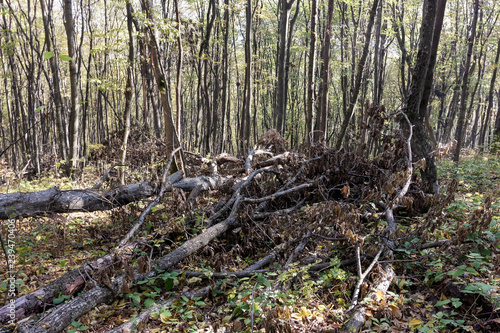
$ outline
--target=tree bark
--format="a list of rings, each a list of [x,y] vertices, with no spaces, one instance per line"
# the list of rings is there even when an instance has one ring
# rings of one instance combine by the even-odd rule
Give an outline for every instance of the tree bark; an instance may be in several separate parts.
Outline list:
[[[125,108],[123,118],[124,127],[123,130],[122,139],[121,154],[120,158],[122,166],[120,169],[120,181],[122,185],[125,183],[125,168],[124,168],[126,161],[127,147],[130,130],[131,115],[132,93],[133,84],[132,82],[134,59],[134,43],[133,38],[132,15],[132,5],[129,0],[126,5],[127,19],[128,41],[129,50],[128,55],[127,78],[126,86],[125,91]]]
[[[306,120],[306,132],[305,130],[306,145],[310,146],[312,137],[311,137],[313,129],[313,114],[315,106],[315,98],[314,94],[315,90],[315,74],[316,60],[317,24],[317,0],[312,0],[311,7],[311,36],[309,53],[308,76],[307,81],[307,97]]]
[[[244,94],[243,109],[241,115],[241,121],[239,139],[240,154],[246,155],[248,151],[250,136],[250,118],[252,99],[252,40],[251,36],[252,30],[252,0],[247,0],[246,10],[245,51],[245,79]]]
[[[0,194],[0,219],[6,219],[54,213],[66,213],[82,211],[94,211],[107,210],[125,205],[129,203],[150,197],[158,192],[158,186],[148,181],[123,186],[116,189],[105,191],[97,191],[90,189],[61,191],[57,186],[44,191],[27,193],[20,192],[5,194]],[[169,177],[169,183],[178,183],[178,187],[188,190],[199,185],[185,180],[181,182],[182,172],[176,172]]]
[[[495,85],[500,56],[500,38],[498,41],[495,62],[493,72],[490,83],[489,91],[487,96],[488,102],[486,113],[485,120],[482,127],[479,140],[479,144],[481,152],[483,152],[485,147],[484,147],[490,122],[493,104],[494,92]]]
[[[181,29],[181,22],[179,10],[178,0],[173,1],[175,5],[175,9],[177,28],[177,35],[178,57],[177,61],[176,90],[176,129],[179,142],[182,142],[182,98],[181,94],[182,82],[183,55],[183,51]]]
[[[500,112],[497,112],[493,134],[493,138],[490,150],[493,153],[497,154],[500,149]],[[500,91],[498,92],[497,93],[497,98],[499,104],[500,102]]]
[[[425,79],[424,86],[420,103],[419,112],[421,116],[424,116],[426,126],[428,130],[429,137],[433,146],[437,146],[437,141],[434,132],[430,123],[430,114],[428,108],[429,101],[431,96],[434,74],[434,70],[437,59],[437,53],[441,34],[446,4],[446,0],[438,0],[436,15],[434,24],[433,35],[428,68]]]
[[[279,43],[277,63],[277,76],[276,97],[274,110],[275,116],[275,126],[277,131],[282,135],[284,135],[286,120],[286,86],[288,82],[286,82],[286,66],[289,66],[286,62],[289,39],[289,19],[291,8],[295,0],[280,0],[279,3],[280,9],[279,36]]]
[[[166,78],[165,73],[160,61],[159,46],[156,39],[156,28],[153,26],[149,26],[149,35],[151,42],[151,53],[153,72],[158,88],[163,109],[165,132],[166,154],[168,156],[176,148],[179,142],[174,124],[172,108],[171,103],[169,99],[168,92],[169,87]],[[153,8],[151,0],[143,0],[143,7],[149,20],[153,20]],[[177,170],[177,165],[175,162],[172,167]]]
[[[357,65],[356,72],[356,76],[353,89],[350,100],[346,116],[343,121],[341,127],[340,133],[336,145],[336,149],[340,149],[347,131],[347,129],[355,111],[355,107],[357,103],[360,90],[363,73],[365,66],[366,61],[369,51],[370,44],[372,32],[372,28],[374,24],[376,14],[379,0],[374,0],[372,6],[370,13],[368,24],[366,30],[365,39],[366,37],[361,57]],[[326,103],[322,101],[322,104]],[[326,123],[325,126],[326,129]]]
[[[471,31],[469,36],[468,49],[466,58],[464,66],[464,72],[462,80],[462,87],[460,101],[460,110],[455,137],[457,141],[457,146],[455,150],[453,158],[455,162],[458,162],[460,158],[460,154],[464,139],[465,133],[465,118],[467,107],[468,94],[469,82],[469,73],[471,65],[471,60],[476,32],[478,18],[479,0],[474,0],[474,10],[473,19],[471,25]]]
[[[64,12],[65,28],[67,37],[68,55],[71,59],[69,61],[70,88],[71,94],[70,100],[71,106],[69,129],[69,160],[67,166],[67,175],[72,175],[78,164],[79,156],[79,132],[80,110],[78,102],[78,74],[76,66],[75,33],[74,28],[75,24],[73,16],[72,5],[72,0],[64,0]]]
[[[226,121],[228,125],[230,123],[229,100],[229,94],[228,90],[229,82],[229,54],[228,50],[229,32],[229,0],[224,0],[224,14],[223,18],[224,24],[223,50],[222,61],[223,64],[222,69],[222,82],[221,113],[221,139],[219,149],[220,152],[224,152],[227,144],[227,128]]]
[[[435,28],[439,28],[434,24],[443,24],[436,19],[438,11],[438,0],[426,0],[423,7],[423,13],[422,22],[420,30],[420,37],[416,62],[412,72],[412,77],[407,99],[405,105],[406,114],[413,125],[412,149],[417,159],[426,159],[426,168],[421,170],[421,175],[424,191],[428,193],[438,193],[439,189],[435,159],[433,153],[434,149],[429,138],[429,134],[425,122],[426,106],[422,105],[422,101],[426,82],[433,69],[430,65],[431,55],[437,48],[433,49]],[[408,125],[406,120],[402,120],[401,125],[405,132],[409,131]],[[436,35],[437,40],[440,36]]]

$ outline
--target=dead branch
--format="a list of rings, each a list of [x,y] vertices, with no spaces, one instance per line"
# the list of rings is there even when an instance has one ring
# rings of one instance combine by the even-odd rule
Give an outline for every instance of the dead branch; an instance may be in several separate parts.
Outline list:
[[[230,155],[226,153],[222,153],[216,157],[216,161],[218,165],[222,165],[226,163],[240,163],[244,162],[242,160]]]
[[[95,184],[92,188],[94,190],[99,190],[103,184],[107,179],[111,170],[118,166],[127,166],[119,163],[115,163],[106,170],[99,182]]]
[[[259,219],[263,219],[274,215],[282,215],[291,213],[291,212],[296,210],[304,204],[305,200],[305,199],[300,200],[295,206],[285,209],[274,211],[266,212],[258,214],[254,214],[254,215],[250,217],[255,220]]]
[[[42,318],[37,322],[31,321],[21,326],[18,332],[33,333],[55,333],[60,332],[66,328],[73,320],[85,314],[98,305],[107,302],[112,301],[120,292],[124,276],[122,275],[116,279],[113,285],[113,289],[105,287],[98,286],[57,307],[49,314]],[[241,196],[238,195],[236,199],[231,212],[226,220],[209,228],[203,233],[194,238],[187,241],[181,246],[165,256],[155,261],[150,272],[141,274],[135,274],[133,283],[150,278],[155,277],[158,271],[165,271],[170,269],[175,265],[187,257],[205,246],[212,240],[236,225],[237,212],[241,203]]]
[[[132,319],[113,329],[106,332],[107,333],[123,333],[136,331],[140,325],[145,323],[149,320],[151,313],[158,312],[164,307],[171,306],[174,302],[182,297],[192,298],[199,297],[203,297],[207,295],[211,289],[209,286],[196,290],[182,293],[177,297],[173,297],[169,299],[152,306],[138,315]]]
[[[162,183],[161,187],[160,192],[156,198],[156,199],[151,202],[141,214],[137,222],[134,226],[120,242],[118,247],[124,246],[130,239],[143,223],[146,216],[151,210],[155,206],[158,204],[164,195],[167,189],[172,187],[172,183],[167,176],[169,172],[171,164],[173,160],[174,156],[181,148],[176,148],[171,154],[163,174]]]
[[[254,169],[267,167],[270,166],[285,163],[290,155],[289,151],[284,153],[273,157],[265,161],[257,163],[254,167]],[[241,168],[231,169],[230,171],[232,174],[247,173],[247,169],[245,167]]]
[[[299,170],[292,179],[291,179],[283,186],[282,186],[278,192],[284,191],[286,189],[291,185],[294,184],[305,170],[308,165],[313,162],[321,159],[321,157],[322,156],[311,159],[310,159],[302,164]],[[260,212],[264,211],[269,203],[269,201],[263,201],[255,210],[255,211]]]
[[[358,241],[356,245],[356,256],[358,271],[359,278],[354,290],[351,305],[348,309],[347,313],[351,312],[357,304],[360,290],[362,284],[365,279],[378,261],[379,258],[383,251],[384,247],[382,246],[371,263],[368,267],[364,272],[362,271],[361,262],[360,246]]]
[[[285,268],[287,268],[293,263],[295,259],[303,250],[307,244],[308,241],[312,233],[309,230],[305,236],[304,236],[302,240],[299,244],[295,249],[291,256],[288,259],[285,265]]]
[[[280,175],[277,171],[271,169],[267,169],[261,168],[251,173],[247,178],[243,180],[239,183],[235,192],[230,199],[220,210],[210,217],[208,225],[210,226],[214,224],[217,219],[221,217],[228,209],[232,207],[238,197],[240,197],[241,190],[249,185],[254,178],[254,177],[263,172],[267,172],[274,173]]]
[[[249,154],[246,160],[245,165],[245,173],[248,174],[251,170],[251,163],[255,155],[263,154],[272,155],[270,156],[274,155],[269,151],[265,150],[261,150],[253,149]]]
[[[368,295],[365,299],[369,299],[376,300],[376,299],[380,293],[385,295],[391,283],[395,276],[394,270],[387,264],[387,268],[383,274],[379,282],[374,286],[372,291]],[[356,310],[348,322],[344,326],[347,332],[358,332],[363,326],[365,322],[365,314],[367,309],[367,305],[360,305]]]
[[[95,272],[104,269],[113,265],[115,260],[114,253],[119,253],[123,255],[130,255],[139,244],[146,239],[139,239],[116,249],[111,253],[87,263],[78,268],[68,272],[46,285],[28,294],[22,296],[16,299],[14,305],[16,309],[16,320],[21,320],[31,315],[53,308],[53,299],[61,295],[74,295],[81,291],[88,282],[89,276],[91,279]],[[6,325],[9,320],[10,309],[5,305],[0,310],[0,325]]]

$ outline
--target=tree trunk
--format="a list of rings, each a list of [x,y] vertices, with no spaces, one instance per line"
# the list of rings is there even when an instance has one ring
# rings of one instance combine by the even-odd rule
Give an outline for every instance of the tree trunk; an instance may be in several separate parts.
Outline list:
[[[431,96],[434,76],[434,70],[437,59],[437,53],[441,34],[446,4],[446,0],[438,0],[436,15],[434,25],[432,43],[429,59],[428,69],[426,75],[422,94],[422,98],[420,102],[419,113],[424,116],[425,122],[432,145],[435,147],[437,146],[437,141],[432,127],[430,123],[430,111],[428,108],[429,101]]]
[[[460,101],[460,110],[455,137],[457,141],[457,146],[454,153],[454,161],[457,162],[459,161],[461,149],[463,144],[465,133],[465,118],[467,107],[468,94],[469,82],[469,75],[471,60],[476,32],[478,18],[479,0],[474,0],[474,10],[473,19],[471,25],[471,31],[469,36],[468,49],[464,67],[464,72],[462,80],[462,87]]]
[[[20,192],[4,194],[0,194],[0,220],[4,219],[41,215],[48,213],[66,213],[84,211],[96,211],[107,210],[125,205],[129,203],[150,197],[158,192],[158,186],[148,181],[144,182],[127,185],[108,191],[100,191],[91,189],[62,191],[57,187],[53,187],[47,190],[37,192],[25,193]],[[199,185],[211,186],[213,181],[207,178],[188,178],[181,181],[182,176],[182,172],[178,171],[170,176],[168,180],[175,187],[190,190]]]
[[[316,31],[317,27],[317,0],[312,0],[311,9],[311,34],[309,54],[309,59],[307,85],[307,98],[306,121],[306,129],[305,133],[306,141],[306,145],[310,146],[312,137],[311,137],[313,129],[312,123],[315,104],[314,89],[315,91],[315,78],[316,56],[316,47],[317,35]]]
[[[373,81],[374,79],[373,88],[373,103],[377,105],[381,103],[383,92],[384,76],[386,56],[386,47],[385,43],[386,39],[386,35],[383,31],[386,27],[385,19],[382,21],[382,14],[384,10],[384,5],[383,0],[380,0],[380,3],[378,9],[376,21],[376,35],[374,55]]]
[[[182,142],[182,106],[181,108],[182,102],[181,98],[182,79],[183,57],[183,51],[181,29],[181,22],[180,18],[178,0],[174,0],[176,17],[177,29],[177,35],[178,57],[177,61],[176,90],[176,129],[179,142]]]
[[[229,0],[224,0],[224,14],[223,18],[224,22],[223,53],[222,58],[222,84],[221,117],[221,138],[219,150],[224,153],[225,149],[227,134],[227,129],[226,121],[228,124],[230,123],[228,102],[229,98],[228,90],[229,72],[229,54],[228,50],[229,32],[230,25],[229,22]]]
[[[412,79],[407,97],[405,111],[413,127],[412,149],[417,158],[426,160],[426,168],[421,170],[421,174],[424,191],[428,193],[438,193],[439,189],[437,178],[437,170],[433,153],[434,149],[430,141],[425,121],[427,106],[422,104],[423,96],[426,82],[434,69],[431,65],[432,52],[437,51],[437,47],[433,47],[439,40],[439,33],[435,33],[436,28],[438,32],[443,21],[435,18],[440,16],[439,12],[445,8],[445,3],[441,2],[438,10],[438,0],[428,0],[424,3],[422,22],[420,30],[420,38],[416,62],[412,74]],[[407,134],[409,130],[408,125],[404,119],[400,123]]]
[[[68,176],[73,174],[78,164],[79,156],[79,124],[80,110],[78,102],[78,74],[76,66],[75,33],[74,29],[75,25],[73,17],[72,4],[72,0],[64,0],[64,12],[65,28],[67,37],[68,55],[71,59],[69,61],[70,88],[71,94],[70,100],[71,106],[69,129],[69,161],[67,171]]]
[[[320,86],[320,101],[317,113],[315,131],[315,140],[327,139],[328,106],[329,80],[329,64],[330,56],[331,34],[334,0],[329,0],[328,3],[327,16],[327,20],[324,35],[324,39],[322,49],[321,83]]]
[[[493,138],[490,150],[492,154],[497,154],[500,149],[500,112],[497,112],[494,129],[493,134]],[[500,102],[500,91],[497,92],[497,98],[499,104]]]
[[[483,152],[488,130],[492,112],[494,92],[495,85],[497,73],[500,57],[500,38],[498,41],[495,62],[493,72],[490,83],[489,91],[487,97],[488,101],[485,120],[482,127],[479,140],[479,144],[481,152]]]
[[[160,61],[159,48],[156,38],[156,29],[154,26],[149,28],[149,34],[151,42],[151,53],[153,72],[158,88],[163,109],[165,132],[166,154],[168,156],[175,149],[179,143],[176,130],[174,125],[172,107],[168,95],[169,86],[168,86],[165,73]],[[153,8],[151,0],[144,0],[143,5],[148,19],[153,20],[153,14],[152,12]],[[177,171],[178,168],[177,163],[173,163],[172,168]],[[180,159],[175,161],[180,163]]]
[[[125,183],[125,170],[124,166],[126,162],[126,157],[128,140],[130,131],[132,96],[132,91],[133,85],[132,80],[134,61],[134,43],[133,38],[132,15],[132,5],[129,0],[126,5],[127,17],[128,41],[129,51],[128,58],[127,75],[127,79],[125,91],[125,108],[123,118],[124,127],[123,129],[121,153],[121,162],[122,166],[120,169],[120,181],[122,185]]]
[[[353,89],[350,100],[346,116],[343,121],[341,127],[340,133],[336,145],[336,149],[340,149],[347,131],[347,129],[355,111],[355,107],[357,103],[360,90],[363,73],[367,57],[368,56],[372,31],[379,1],[380,0],[374,0],[372,6],[370,13],[368,24],[366,30],[365,38],[365,42],[362,53],[361,57],[357,65],[356,72],[356,76]],[[322,108],[324,103],[322,99]],[[325,116],[325,122],[326,120],[326,114]],[[325,125],[324,125],[326,130],[326,123]]]
[[[289,66],[286,62],[289,39],[288,32],[289,34],[289,19],[291,8],[295,0],[280,0],[279,3],[280,8],[279,37],[279,44],[277,64],[277,75],[276,98],[274,111],[275,117],[275,126],[277,131],[282,135],[284,135],[286,120],[286,104],[287,100],[286,91],[286,86],[288,82],[286,82],[286,66]]]
[[[248,151],[250,136],[250,116],[252,100],[252,41],[251,37],[252,29],[252,0],[247,0],[246,10],[245,51],[245,79],[244,94],[243,109],[241,115],[241,120],[239,140],[240,154],[246,155]]]

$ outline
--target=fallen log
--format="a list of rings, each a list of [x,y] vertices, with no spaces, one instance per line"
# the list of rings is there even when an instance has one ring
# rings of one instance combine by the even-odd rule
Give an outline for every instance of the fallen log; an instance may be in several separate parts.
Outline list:
[[[123,275],[115,279],[112,288],[97,286],[88,291],[57,307],[37,322],[31,321],[25,323],[18,328],[18,332],[25,333],[55,333],[60,332],[66,328],[75,319],[87,313],[92,309],[100,304],[112,301],[120,292],[125,276]],[[173,251],[155,261],[150,272],[141,274],[135,273],[132,282],[136,282],[155,277],[159,271],[167,271],[187,257],[205,246],[215,238],[234,227],[238,224],[237,219],[239,208],[242,202],[241,190],[247,186],[257,174],[270,170],[261,169],[255,171],[246,179],[233,196],[234,199],[231,212],[225,220],[209,228],[203,233],[189,240]]]
[[[122,186],[112,190],[101,191],[90,189],[62,191],[57,186],[43,191],[27,193],[21,192],[4,194],[0,194],[0,219],[3,220],[11,218],[16,218],[40,215],[48,213],[62,213],[99,211],[113,209],[134,202],[151,197],[159,192],[159,186],[148,181]],[[173,184],[179,182],[183,177],[182,171],[178,171],[168,177],[168,183]],[[189,183],[182,183],[182,188],[186,190],[189,189]],[[169,184],[167,190],[172,190]]]
[[[123,276],[117,278],[113,286],[113,289],[97,286],[67,302],[57,307],[50,313],[37,322],[33,321],[26,323],[19,327],[18,332],[25,333],[53,333],[60,332],[66,328],[75,319],[87,313],[98,305],[112,301],[118,295],[122,285]],[[135,274],[134,278],[134,282],[141,281],[156,276],[160,270],[163,271],[168,270],[188,256],[194,253],[205,246],[212,240],[226,231],[236,223],[236,215],[237,209],[234,209],[230,216],[224,221],[209,228],[205,232],[194,238],[187,241],[181,246],[167,255],[157,260],[153,266],[153,270],[148,273],[139,274]],[[235,206],[239,206],[239,199]]]
[[[66,295],[71,296],[75,295],[83,289],[88,281],[93,277],[95,272],[113,265],[114,259],[114,253],[119,253],[122,255],[128,255],[132,254],[137,246],[144,239],[140,239],[116,249],[114,252],[94,260],[66,273],[44,286],[28,294],[21,296],[15,300],[13,304],[15,318],[17,322],[31,315],[45,311],[53,307],[53,300],[61,295]],[[7,325],[13,316],[7,303],[6,305],[0,308],[0,325]]]

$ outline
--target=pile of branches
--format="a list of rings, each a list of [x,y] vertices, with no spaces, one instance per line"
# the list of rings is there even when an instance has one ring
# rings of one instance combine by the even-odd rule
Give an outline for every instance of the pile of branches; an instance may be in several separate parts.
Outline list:
[[[114,251],[60,277],[44,288],[18,298],[15,302],[16,320],[31,317],[17,327],[18,332],[60,332],[70,325],[72,321],[102,304],[112,302],[121,294],[130,292],[138,282],[153,279],[163,272],[177,270],[189,264],[191,256],[209,254],[205,259],[212,272],[180,271],[188,276],[211,279],[250,276],[254,274],[273,271],[284,272],[294,263],[305,266],[312,272],[330,268],[333,252],[345,267],[351,266],[357,277],[356,285],[348,286],[352,292],[351,305],[347,311],[351,318],[347,323],[335,318],[337,327],[355,331],[364,324],[366,305],[359,306],[361,297],[373,298],[379,292],[385,293],[395,275],[391,265],[379,262],[381,258],[388,260],[393,258],[393,249],[413,234],[400,235],[395,217],[426,213],[430,220],[453,199],[453,185],[448,189],[447,196],[429,195],[422,192],[411,161],[410,138],[404,138],[399,134],[384,137],[380,156],[371,159],[342,150],[337,151],[320,142],[311,148],[307,155],[284,151],[285,141],[275,132],[269,132],[245,160],[222,154],[213,161],[199,157],[200,171],[208,164],[210,172],[203,176],[182,179],[182,175],[164,173],[162,181],[156,184],[143,183],[104,192],[86,191],[84,203],[77,207],[68,197],[82,193],[60,191],[51,198],[51,205],[43,209],[48,210],[58,207],[60,211],[90,210],[85,204],[90,197],[106,201],[98,209],[108,209],[150,196],[157,196],[142,213],[134,226],[123,238]],[[170,190],[176,192],[174,205],[184,207],[176,212],[180,217],[193,210],[202,212],[205,220],[204,231],[196,236],[187,237],[186,241],[171,251],[149,251],[150,246],[136,234],[154,205],[167,202],[163,195]],[[132,320],[112,329],[111,332],[129,332],[148,320],[151,313],[173,300],[167,299],[149,308]],[[255,259],[253,265],[236,268],[235,253]],[[198,289],[182,295],[189,297],[207,295],[212,285],[207,282]],[[74,296],[69,302],[53,307],[53,299],[61,294]],[[0,324],[8,324],[10,308],[0,308]],[[18,205],[11,213],[20,216],[30,215]],[[220,199],[207,205],[201,193]],[[308,255],[320,242],[323,250],[315,256]],[[70,200],[67,206],[53,204],[60,198]],[[274,287],[285,291],[292,286],[275,283]],[[270,310],[264,323],[269,323],[273,316]],[[369,274],[374,267],[378,267],[376,274]],[[365,293],[367,282],[372,293]],[[135,195],[124,200],[125,193]],[[0,207],[7,200],[0,197]],[[340,253],[333,250],[339,247],[344,248]],[[43,316],[32,316],[45,310]],[[34,214],[44,212],[41,207]],[[416,227],[415,234],[423,232]],[[170,166],[174,151],[166,169]]]

